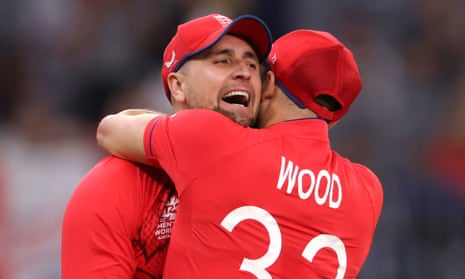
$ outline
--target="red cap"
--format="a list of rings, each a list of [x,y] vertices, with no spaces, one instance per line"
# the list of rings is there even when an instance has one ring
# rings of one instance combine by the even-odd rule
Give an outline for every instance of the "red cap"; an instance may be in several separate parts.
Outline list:
[[[274,42],[268,60],[271,69],[274,73],[278,84],[285,93],[301,108],[305,107],[313,111],[320,117],[332,122],[336,121],[346,114],[355,99],[361,91],[362,84],[357,65],[350,50],[348,49],[330,33],[311,30],[296,30],[281,37]],[[320,95],[328,95],[336,99],[342,107],[335,111],[331,111],[316,102],[316,97]]]
[[[181,66],[190,58],[206,50],[214,45],[226,34],[234,35],[248,42],[257,53],[260,61],[265,61],[270,51],[272,39],[270,31],[265,23],[257,17],[250,15],[243,15],[233,20],[225,16],[218,14],[212,14],[202,17],[196,18],[178,26],[176,33],[165,49],[163,56],[163,64],[161,73],[165,94],[171,102],[167,78],[169,73],[178,71]]]

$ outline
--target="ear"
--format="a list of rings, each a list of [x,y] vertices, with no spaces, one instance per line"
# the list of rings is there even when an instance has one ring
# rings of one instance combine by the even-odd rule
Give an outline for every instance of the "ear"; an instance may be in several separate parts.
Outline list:
[[[275,77],[273,72],[269,70],[269,71],[266,72],[263,77],[262,92],[262,101],[268,99],[272,98],[276,93],[275,92]]]
[[[167,81],[171,94],[171,99],[173,103],[176,102],[185,102],[186,98],[185,94],[184,93],[184,79],[183,75],[178,72],[174,73],[173,72],[168,74]]]

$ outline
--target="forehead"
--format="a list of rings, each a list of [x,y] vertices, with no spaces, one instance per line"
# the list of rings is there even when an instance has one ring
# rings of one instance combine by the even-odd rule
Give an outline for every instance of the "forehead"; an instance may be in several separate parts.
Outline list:
[[[245,40],[244,40],[239,37],[232,35],[226,35],[217,42],[217,43],[204,52],[211,54],[212,53],[220,52],[223,50],[229,50],[233,54],[242,55],[246,54],[250,57],[251,56],[258,59],[257,54],[250,44]]]

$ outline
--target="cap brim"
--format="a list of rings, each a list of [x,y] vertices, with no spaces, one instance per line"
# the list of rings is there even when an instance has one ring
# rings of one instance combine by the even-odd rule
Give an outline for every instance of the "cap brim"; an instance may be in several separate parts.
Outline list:
[[[272,38],[271,33],[269,29],[263,21],[257,17],[249,15],[245,15],[237,18],[231,23],[223,33],[221,37],[227,34],[234,35],[248,42],[252,47],[256,51],[260,61],[265,61],[271,48]]]

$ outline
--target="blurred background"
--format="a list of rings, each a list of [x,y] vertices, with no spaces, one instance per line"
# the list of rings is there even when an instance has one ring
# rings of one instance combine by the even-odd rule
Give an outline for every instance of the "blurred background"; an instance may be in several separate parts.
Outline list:
[[[176,25],[193,17],[216,12],[232,17],[244,14],[256,14],[268,23],[275,39],[286,32],[299,28],[309,28],[332,32],[352,50],[358,62],[363,81],[362,92],[349,113],[330,133],[334,148],[343,155],[368,166],[378,174],[384,186],[385,202],[371,251],[358,278],[465,278],[465,2],[461,0],[388,0],[382,1],[360,0],[345,1],[287,0],[234,0],[227,1],[187,0],[2,0],[0,7],[0,279],[60,279],[60,243],[63,212],[70,196],[80,179],[105,153],[96,146],[95,129],[101,116],[130,107],[141,107],[172,112],[162,90],[159,71],[163,49],[175,31]]]

